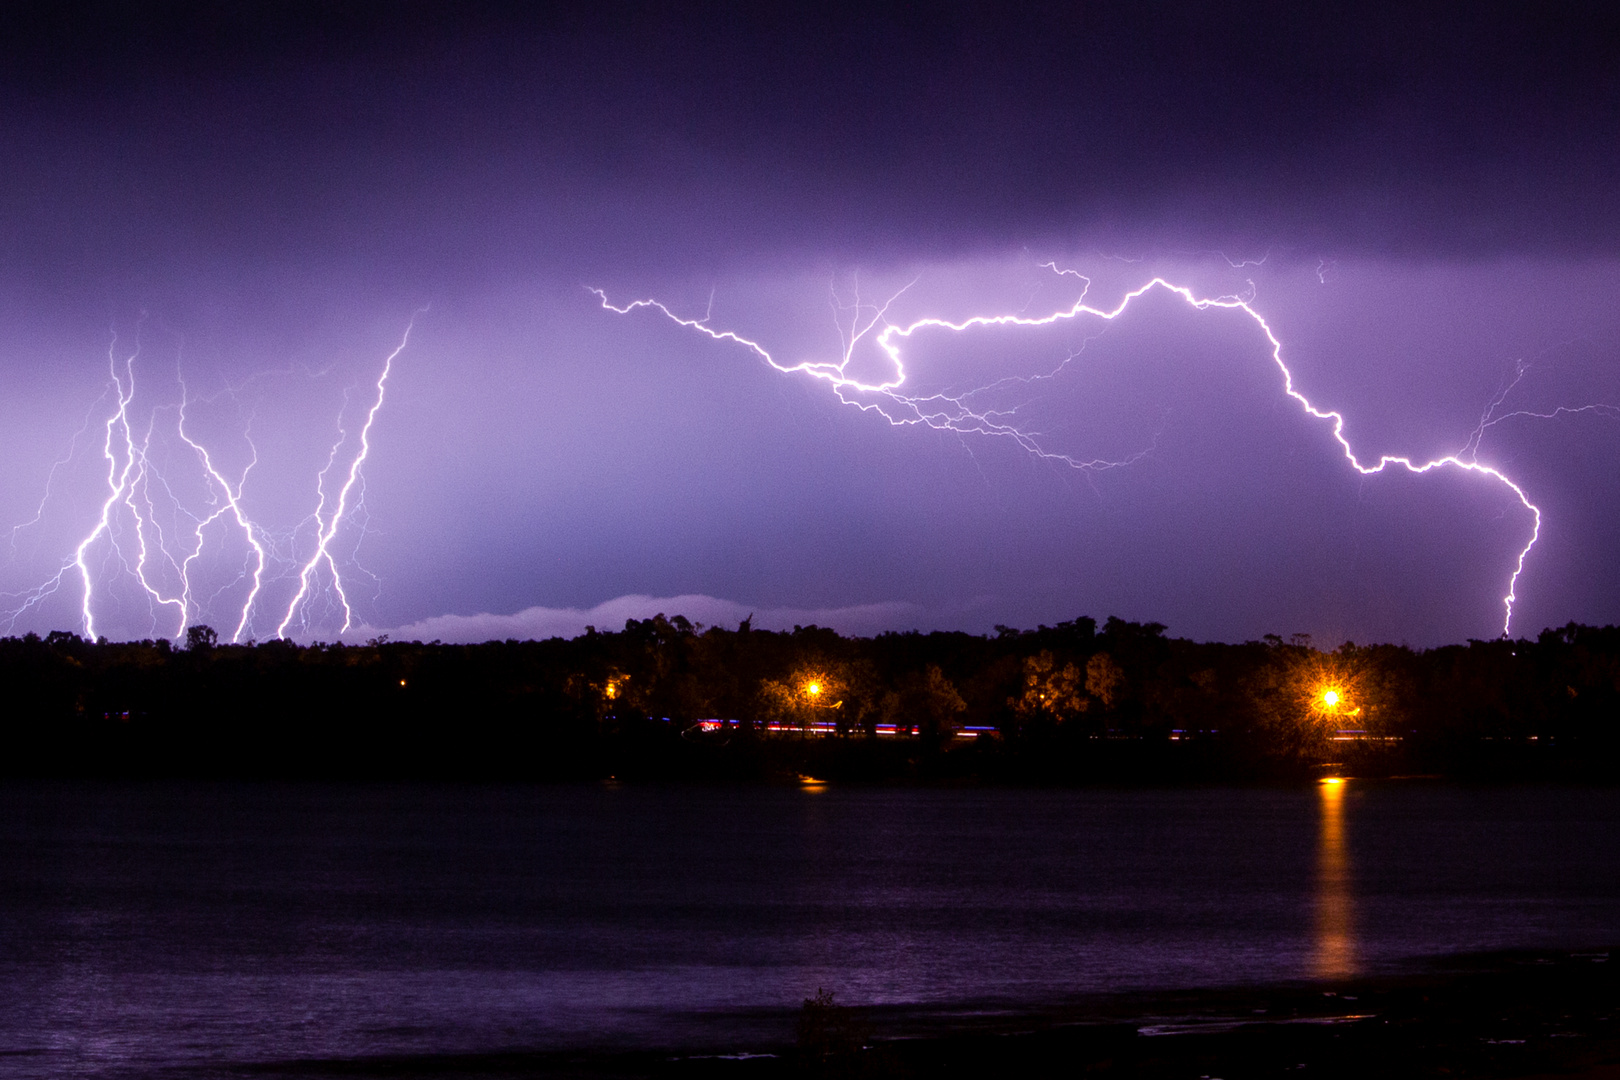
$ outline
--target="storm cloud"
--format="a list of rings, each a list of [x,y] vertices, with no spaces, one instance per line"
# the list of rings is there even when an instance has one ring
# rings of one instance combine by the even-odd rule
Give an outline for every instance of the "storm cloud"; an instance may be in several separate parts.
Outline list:
[[[1516,500],[1466,477],[1359,477],[1325,427],[1289,399],[1252,324],[1150,297],[1130,317],[1070,334],[922,335],[909,345],[910,378],[946,391],[994,385],[1044,443],[1130,467],[1076,471],[1007,441],[890,423],[842,403],[822,384],[652,315],[607,313],[587,286],[623,301],[652,296],[799,361],[838,355],[840,302],[895,296],[894,318],[1038,311],[1073,303],[1080,272],[1102,305],[1158,273],[1212,295],[1242,295],[1267,317],[1309,399],[1341,412],[1358,455],[1475,453],[1514,478],[1544,512],[1544,531],[1520,581],[1518,630],[1616,617],[1616,290],[1620,283],[1620,19],[1602,5],[939,5],[924,8],[445,5],[22,5],[0,47],[0,341],[4,524],[17,526],[2,585],[12,611],[71,555],[106,494],[98,449],[110,355],[139,341],[137,411],[163,431],[186,394],[215,403],[193,413],[296,565],[319,500],[321,466],[417,310],[363,474],[363,511],[338,538],[358,629],[426,637],[570,633],[592,620],[686,601],[726,622],[755,610],[861,630],[1047,623],[1086,613],[1158,620],[1189,636],[1242,639],[1273,631],[1428,643],[1499,633],[1504,587],[1530,522]],[[218,539],[199,617],[220,626],[239,608],[244,551]],[[125,585],[105,591],[107,633],[172,634],[177,620]],[[79,628],[81,599],[71,576],[11,629]],[[330,603],[297,624],[306,636],[334,637]],[[97,573],[124,574],[113,552],[93,549]],[[219,498],[195,482],[193,513]],[[1026,395],[997,380],[1041,378]],[[165,460],[179,486],[184,447]]]

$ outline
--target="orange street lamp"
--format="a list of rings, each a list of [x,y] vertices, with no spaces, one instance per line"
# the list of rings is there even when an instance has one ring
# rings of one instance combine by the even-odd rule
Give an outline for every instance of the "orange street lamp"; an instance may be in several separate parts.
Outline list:
[[[1318,686],[1312,693],[1309,699],[1309,709],[1311,713],[1323,717],[1352,717],[1360,715],[1362,711],[1360,707],[1354,705],[1352,690],[1341,681]]]

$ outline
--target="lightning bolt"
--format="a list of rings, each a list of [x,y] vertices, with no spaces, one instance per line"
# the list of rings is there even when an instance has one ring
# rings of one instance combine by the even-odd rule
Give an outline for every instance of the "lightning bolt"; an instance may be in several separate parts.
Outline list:
[[[32,589],[7,595],[13,604],[0,615],[9,631],[75,578],[80,588],[79,619],[84,635],[96,639],[105,585],[121,576],[134,584],[150,608],[155,630],[159,612],[170,611],[175,639],[207,614],[222,593],[245,586],[239,607],[233,607],[231,641],[240,642],[261,616],[267,588],[297,571],[297,590],[275,632],[280,637],[311,598],[316,574],[324,566],[344,616],[343,631],[352,625],[352,610],[332,541],[363,500],[363,466],[371,450],[371,432],[381,409],[392,365],[408,344],[419,310],[384,362],[340,490],[330,498],[330,477],[351,437],[342,426],[317,479],[317,507],[306,521],[315,523],[315,552],[301,563],[292,555],[300,528],[277,532],[254,518],[245,500],[246,483],[260,463],[250,413],[241,432],[251,456],[240,471],[229,476],[212,448],[192,430],[192,406],[216,399],[194,397],[177,367],[178,400],[149,406],[143,422],[137,419],[136,373],[141,356],[140,345],[121,355],[116,334],[108,350],[108,383],[63,457],[50,467],[44,494],[33,517],[12,529],[11,548],[15,559],[19,533],[42,524],[63,470],[72,462],[87,431],[99,425],[104,493],[97,497],[100,512],[53,574]],[[244,558],[236,577],[203,596],[196,585],[205,547],[221,527],[234,531],[245,545]],[[207,491],[203,507],[193,510],[169,482],[152,453],[158,439],[175,439]],[[172,514],[179,529],[165,529],[161,509]],[[92,419],[105,406],[104,419]],[[234,398],[240,388],[224,391]]]
[[[122,505],[133,518],[136,553],[134,566],[129,568],[121,546],[114,540],[110,553],[126,565],[149,598],[158,606],[177,605],[183,626],[184,609],[179,598],[164,597],[148,580],[147,516],[143,516],[135,501],[137,486],[146,490],[148,511],[150,507],[146,457],[152,432],[149,424],[145,438],[137,445],[129,413],[135,392],[134,364],[140,353],[139,345],[125,357],[120,374],[115,341],[109,349],[109,370],[117,405],[106,423],[102,454],[107,464],[108,494],[94,527],[76,548],[71,565],[77,567],[83,587],[81,608],[86,637],[97,638],[92,600],[95,582],[86,556],[98,538],[114,533],[116,508]]]
[[[195,606],[190,584],[191,567],[203,550],[205,529],[228,513],[232,516],[253,553],[252,585],[241,606],[238,621],[230,639],[234,642],[240,641],[250,622],[254,606],[262,587],[267,562],[266,541],[262,529],[249,518],[242,507],[241,496],[249,474],[258,463],[257,447],[253,443],[250,429],[245,433],[252,456],[234,488],[215,465],[208,449],[186,432],[186,408],[191,403],[188,393],[180,403],[176,428],[179,438],[194,452],[212,487],[222,495],[222,501],[211,514],[198,522],[193,549],[184,562],[181,575],[186,585],[183,596],[186,610],[193,610]]]
[[[1228,311],[1247,317],[1264,337],[1286,393],[1308,416],[1328,424],[1346,462],[1360,475],[1372,477],[1394,467],[1418,475],[1449,469],[1482,477],[1509,490],[1530,516],[1529,537],[1519,552],[1503,598],[1503,636],[1511,633],[1517,585],[1540,532],[1543,517],[1521,486],[1495,467],[1477,461],[1478,444],[1486,428],[1515,414],[1495,415],[1512,384],[1487,409],[1479,427],[1459,452],[1425,461],[1391,453],[1363,461],[1345,435],[1346,419],[1339,411],[1318,407],[1296,388],[1294,377],[1284,358],[1282,340],[1253,304],[1253,295],[1199,296],[1190,288],[1157,276],[1129,291],[1112,309],[1087,304],[1091,280],[1083,274],[1047,262],[1042,268],[1083,283],[1080,295],[1071,306],[1038,317],[1018,313],[972,316],[958,321],[928,316],[903,325],[887,321],[888,308],[917,282],[913,281],[881,304],[846,302],[834,291],[834,308],[848,319],[840,323],[841,353],[837,359],[782,363],[757,341],[710,325],[712,309],[700,320],[681,316],[657,299],[640,299],[615,305],[602,289],[590,288],[604,309],[624,316],[641,309],[654,310],[679,325],[718,341],[739,345],[782,374],[802,374],[828,383],[840,401],[880,415],[894,425],[925,425],[939,430],[1007,438],[1032,455],[1085,471],[1118,467],[1139,460],[1148,450],[1121,461],[1082,460],[1044,447],[1037,433],[1022,428],[1010,411],[974,408],[973,398],[1014,380],[1007,379],[961,393],[912,394],[908,392],[904,348],[913,337],[926,332],[960,333],[979,327],[1040,327],[1090,318],[1106,324],[1122,316],[1138,298],[1156,290],[1171,294],[1198,311]],[[849,373],[856,345],[868,336],[887,359],[890,373],[879,381],[862,381]],[[1019,381],[1035,382],[1051,379],[1078,354],[1071,354],[1052,372]]]
[[[345,481],[339,492],[333,512],[323,520],[322,515],[326,508],[326,478],[337,459],[339,451],[348,438],[347,430],[341,430],[318,480],[319,501],[314,517],[317,528],[317,544],[314,552],[304,564],[299,575],[299,587],[276,631],[276,637],[285,637],[287,629],[297,616],[308,595],[313,576],[322,562],[328,567],[344,618],[340,632],[346,632],[352,624],[352,610],[335,562],[330,553],[330,545],[343,521],[349,506],[350,495],[360,483],[362,467],[370,451],[370,432],[384,401],[387,381],[394,361],[406,347],[417,316],[413,315],[399,344],[387,357],[375,385],[375,397],[359,433],[359,449],[351,460]]]

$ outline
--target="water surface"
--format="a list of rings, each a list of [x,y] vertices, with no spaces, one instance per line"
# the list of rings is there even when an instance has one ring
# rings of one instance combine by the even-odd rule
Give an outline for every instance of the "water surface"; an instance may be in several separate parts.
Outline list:
[[[109,1075],[167,1064],[204,1066],[301,1058],[605,1046],[738,1046],[783,1032],[785,1011],[822,986],[851,1003],[954,1008],[1034,1006],[1098,992],[1280,981],[1392,970],[1433,954],[1530,946],[1587,946],[1620,940],[1620,793],[1604,790],[1350,783],[1291,790],[1086,791],[569,787],[522,788],[245,785],[10,785],[0,788],[0,1055],[0,1067],[32,1075]]]

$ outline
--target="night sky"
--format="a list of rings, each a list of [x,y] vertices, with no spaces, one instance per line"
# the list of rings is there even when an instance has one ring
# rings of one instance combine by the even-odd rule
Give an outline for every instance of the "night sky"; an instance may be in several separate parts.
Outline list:
[[[1362,463],[1455,456],[1505,476],[1541,511],[1511,631],[1620,618],[1620,13],[1611,4],[18,5],[0,32],[0,633],[180,636],[191,622],[215,626],[223,638],[484,640],[572,633],[677,610],[705,623],[828,624],[846,632],[947,628],[984,632],[1090,615],[1164,622],[1178,636],[1227,641],[1306,632],[1323,645],[1390,640],[1418,646],[1498,636],[1503,598],[1534,523],[1497,475],[1450,467],[1359,475],[1332,430],[1288,396],[1262,325],[1277,336],[1296,391],[1345,419],[1343,434]],[[892,300],[844,373],[870,383],[897,370],[874,340],[885,324],[1111,309],[1156,277],[1250,306],[1196,309],[1164,288],[1143,293],[1117,319],[921,331],[901,343],[905,395],[969,403],[982,420],[901,424],[895,399],[780,370],[745,346],[625,305],[640,298],[755,342],[781,366],[837,363],[851,329]],[[352,468],[386,359],[399,348],[360,468]]]

